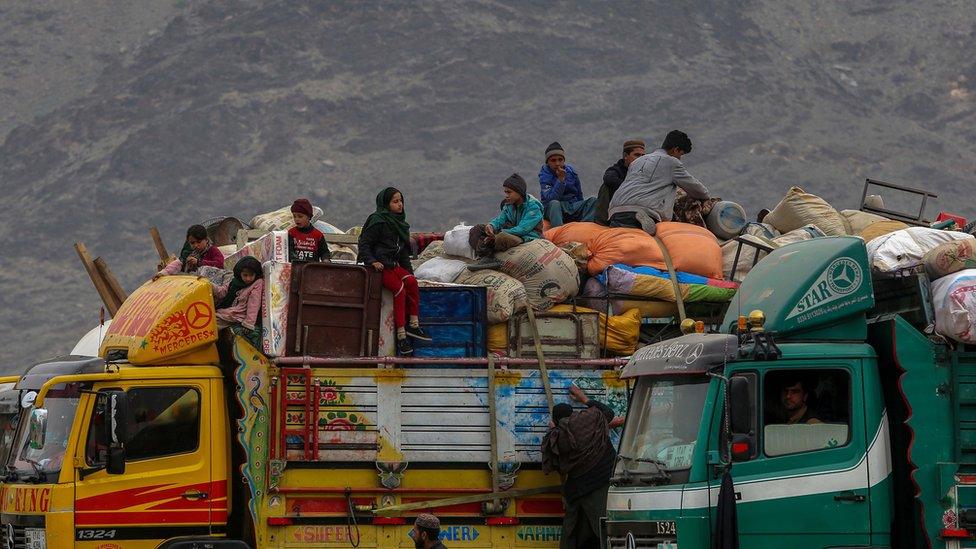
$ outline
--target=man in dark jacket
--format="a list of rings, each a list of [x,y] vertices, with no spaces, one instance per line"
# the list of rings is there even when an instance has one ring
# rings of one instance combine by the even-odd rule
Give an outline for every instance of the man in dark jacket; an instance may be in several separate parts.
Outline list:
[[[645,154],[645,141],[638,139],[624,141],[622,156],[616,163],[607,168],[603,177],[603,183],[599,190],[596,203],[595,222],[605,226],[609,226],[609,220],[608,210],[609,204],[614,194],[626,177],[630,164],[636,159]]]
[[[561,403],[553,407],[550,428],[542,441],[542,464],[543,472],[557,471],[561,476],[564,508],[564,517],[560,549],[599,547],[600,520],[606,513],[606,500],[615,457],[609,434],[610,427],[621,424],[622,418],[613,418],[613,413],[605,404],[589,399],[581,389],[573,385],[570,389],[570,397],[588,407],[576,412],[568,403]]]

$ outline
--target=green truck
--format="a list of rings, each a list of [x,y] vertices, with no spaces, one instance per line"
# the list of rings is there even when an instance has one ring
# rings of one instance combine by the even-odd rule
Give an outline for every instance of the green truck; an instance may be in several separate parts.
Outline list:
[[[632,382],[631,402],[610,488],[602,538],[606,548],[710,548],[718,536],[735,535],[743,548],[774,547],[805,548],[976,547],[976,350],[932,334],[933,314],[926,276],[912,272],[896,278],[872,277],[864,242],[856,237],[818,238],[776,249],[747,275],[718,333],[691,333],[640,349],[621,374]],[[719,498],[736,501],[737,531],[718,531]],[[720,484],[727,471],[734,482],[734,494],[721,493]]]

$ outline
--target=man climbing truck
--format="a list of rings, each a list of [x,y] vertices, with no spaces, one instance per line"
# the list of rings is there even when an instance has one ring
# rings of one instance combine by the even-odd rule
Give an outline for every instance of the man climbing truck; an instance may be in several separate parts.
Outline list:
[[[547,377],[535,361],[503,358],[463,367],[439,367],[462,359],[360,357],[338,360],[302,358],[272,362],[240,337],[216,330],[210,284],[194,276],[173,276],[146,283],[125,300],[105,336],[99,358],[70,357],[32,367],[14,387],[21,416],[6,465],[0,533],[7,547],[129,549],[165,547],[331,547],[408,547],[415,515],[434,512],[441,520],[443,541],[448,547],[557,547],[562,517],[558,477],[542,474],[539,449],[549,418],[545,378],[558,396],[574,383],[605,403],[626,403],[626,389],[614,370],[580,369],[614,365],[615,361],[551,360]]]
[[[976,547],[976,423],[976,351],[926,334],[934,318],[925,274],[872,280],[863,240],[851,237],[817,239],[777,248],[748,274],[724,321],[722,334],[690,334],[640,349],[621,374],[635,383],[608,500],[603,542],[610,548],[710,547],[715,535],[737,535],[742,548],[911,547]],[[723,472],[732,472],[738,532],[716,531]]]

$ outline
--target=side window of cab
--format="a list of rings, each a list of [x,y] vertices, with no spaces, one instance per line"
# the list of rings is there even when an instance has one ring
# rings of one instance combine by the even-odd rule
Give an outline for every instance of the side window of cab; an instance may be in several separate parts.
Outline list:
[[[851,400],[851,378],[847,371],[839,369],[772,370],[765,374],[763,381],[763,454],[771,457],[816,451],[844,446],[850,442]]]
[[[125,440],[126,461],[130,462],[192,452],[199,448],[201,405],[200,391],[191,387],[149,387],[129,389],[126,393],[128,405],[127,430]],[[89,466],[105,463],[107,449],[100,444],[102,431],[105,427],[105,399],[96,399],[86,443],[86,461]]]

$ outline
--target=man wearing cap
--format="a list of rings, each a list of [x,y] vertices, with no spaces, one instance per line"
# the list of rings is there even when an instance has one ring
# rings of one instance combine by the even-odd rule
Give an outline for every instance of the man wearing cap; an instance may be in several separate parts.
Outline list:
[[[709,199],[709,191],[700,181],[687,172],[681,161],[682,156],[691,152],[692,144],[687,134],[677,129],[669,132],[660,148],[633,161],[629,167],[626,177],[611,200],[608,208],[610,227],[642,228],[651,235],[655,235],[657,222],[672,220],[677,187],[684,190],[686,195],[694,199],[705,200]]]
[[[577,385],[570,385],[570,398],[587,406],[583,410],[575,411],[569,403],[560,403],[553,407],[550,428],[542,442],[542,468],[544,473],[555,471],[561,475],[564,515],[560,549],[599,547],[600,519],[606,515],[606,502],[615,456],[608,429],[623,424],[623,418],[613,418],[613,412],[605,404],[591,400]]]
[[[440,533],[440,523],[438,518],[431,514],[421,514],[417,516],[411,535],[417,549],[446,549],[439,539]]]
[[[632,162],[645,154],[645,141],[638,139],[624,141],[622,158],[605,170],[602,184],[598,193],[595,209],[595,222],[605,226],[609,226],[608,206],[613,196],[627,175],[628,169]]]
[[[501,264],[492,257],[493,252],[505,251],[522,243],[542,238],[543,205],[534,197],[527,194],[525,181],[519,174],[515,173],[502,182],[504,197],[501,213],[487,224],[472,227],[469,238],[470,244],[482,261],[468,266],[469,270],[475,270],[495,268]]]
[[[566,163],[564,150],[558,142],[554,142],[547,147],[545,154],[545,163],[540,170],[539,177],[542,203],[545,210],[545,217],[553,227],[560,226],[565,222],[582,221],[594,221],[596,197],[584,198],[579,178],[572,166]]]

